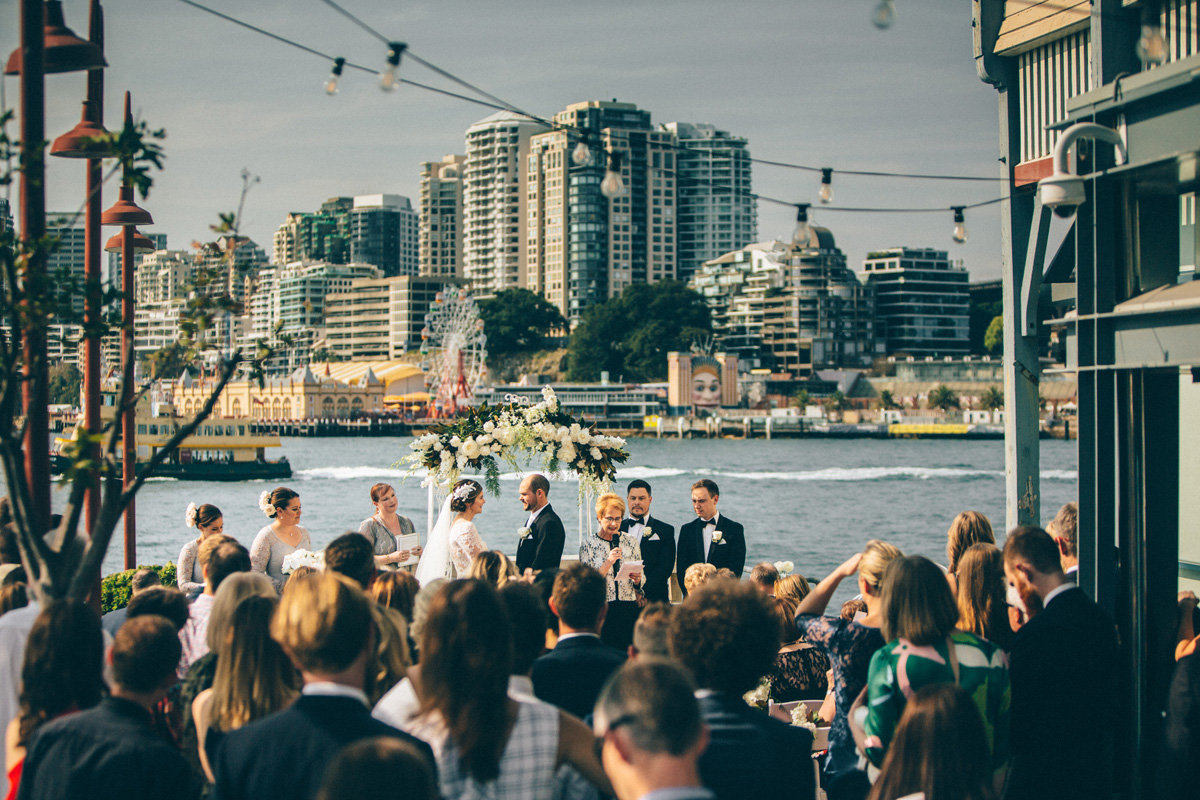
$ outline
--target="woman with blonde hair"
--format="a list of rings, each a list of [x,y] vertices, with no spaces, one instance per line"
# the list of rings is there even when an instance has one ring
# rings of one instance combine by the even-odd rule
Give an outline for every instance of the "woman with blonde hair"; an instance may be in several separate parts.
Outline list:
[[[641,561],[640,538],[620,531],[625,511],[625,502],[615,493],[605,493],[597,499],[595,509],[599,526],[595,533],[586,537],[580,548],[580,562],[596,568],[606,578],[608,607],[601,633],[601,640],[625,653],[632,642],[633,631],[641,608],[647,602],[642,589],[643,576],[640,569],[624,578],[617,579],[623,561]]]
[[[714,565],[706,563],[696,563],[688,567],[684,576],[684,587],[685,594],[689,594],[717,576],[717,569]]]
[[[967,548],[959,562],[957,601],[959,616],[958,629],[970,632],[995,643],[1005,650],[1009,649],[1013,635],[1009,621],[1006,595],[1007,589],[1002,552],[994,544],[978,543]]]
[[[786,597],[792,599],[797,605],[810,593],[811,588],[806,578],[798,574],[792,574],[780,577],[775,583],[773,593],[776,598]]]
[[[957,577],[960,561],[967,548],[978,543],[995,544],[995,536],[990,522],[986,516],[976,511],[965,511],[958,514],[952,522],[948,531],[947,556],[948,561],[947,572],[952,591],[957,591]]]
[[[405,677],[412,662],[408,642],[406,621],[400,612],[377,603],[371,603],[371,610],[376,632],[374,659],[372,667],[368,669],[366,693],[372,706]]]
[[[495,549],[477,553],[472,561],[467,577],[482,579],[487,581],[498,588],[502,587],[507,581],[511,573],[509,558],[503,553]]]

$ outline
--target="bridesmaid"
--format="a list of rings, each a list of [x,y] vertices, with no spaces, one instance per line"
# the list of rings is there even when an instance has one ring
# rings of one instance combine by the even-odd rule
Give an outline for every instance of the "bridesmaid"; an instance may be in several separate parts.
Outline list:
[[[181,551],[177,561],[177,583],[179,590],[188,595],[201,593],[204,588],[204,579],[200,563],[197,556],[200,543],[209,536],[223,533],[223,514],[215,505],[205,504],[198,507],[193,503],[189,503],[185,515],[185,520],[188,528],[197,528],[199,536],[186,542]]]
[[[397,513],[398,501],[393,487],[385,483],[377,483],[371,488],[370,496],[375,508],[375,514],[363,521],[358,532],[373,543],[375,564],[379,570],[395,570],[412,556],[420,556],[421,547],[402,550],[397,548],[396,536],[414,534],[414,524],[410,519]]]
[[[280,487],[271,492],[263,492],[259,501],[260,509],[275,521],[260,530],[253,543],[250,552],[252,570],[265,574],[271,581],[277,592],[281,591],[284,583],[282,568],[283,560],[296,550],[311,550],[311,540],[309,532],[299,525],[301,514],[301,502],[298,493],[285,487]]]

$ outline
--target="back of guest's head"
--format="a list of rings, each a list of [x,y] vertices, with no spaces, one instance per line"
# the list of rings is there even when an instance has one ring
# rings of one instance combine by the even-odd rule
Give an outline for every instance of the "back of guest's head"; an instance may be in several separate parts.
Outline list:
[[[1007,616],[1006,593],[1007,586],[1003,566],[1003,556],[1000,550],[993,545],[982,543],[967,548],[960,560],[957,578],[957,603],[959,611],[958,627],[982,637],[1002,643],[1007,640],[1005,632],[1009,625]]]
[[[645,753],[682,756],[698,744],[703,734],[703,724],[693,685],[679,666],[664,658],[649,657],[628,662],[615,672],[602,689],[597,699],[594,715],[596,728],[607,731],[618,720],[624,720],[618,730],[627,735],[636,749]]]
[[[414,642],[419,644],[430,605],[433,599],[448,580],[443,577],[429,582],[424,586],[420,587],[414,599],[413,615],[409,627],[409,633]]]
[[[716,570],[713,579],[728,580],[737,580],[737,575],[731,569],[722,567]]]
[[[976,511],[965,511],[958,514],[952,522],[948,531],[947,557],[948,561],[948,572],[956,575],[961,557],[967,548],[976,543],[986,543],[995,544],[995,536],[990,522],[986,516]]]
[[[157,586],[149,588],[134,596],[127,605],[127,619],[145,615],[155,615],[168,619],[174,626],[177,631],[182,629],[189,618],[189,609],[187,599],[177,588]]]
[[[889,543],[879,540],[871,540],[865,545],[858,569],[859,576],[864,579],[873,592],[877,592],[882,582],[885,571],[892,560],[903,555],[900,549]]]
[[[339,750],[326,769],[316,800],[393,800],[399,796],[408,800],[438,800],[441,796],[437,782],[427,761],[412,744],[392,737],[379,737],[357,741]]]
[[[769,599],[750,584],[736,581],[712,581],[693,592],[673,612],[670,635],[671,655],[690,671],[698,687],[739,696],[753,688],[772,665],[779,648],[779,626]]]
[[[0,588],[8,586],[12,584],[20,583],[29,588],[29,580],[23,565],[10,563],[8,564],[0,564]]]
[[[365,537],[355,532],[348,532],[336,538],[325,547],[324,556],[325,569],[344,575],[359,584],[365,590],[370,584],[375,574],[374,552],[372,543]]]
[[[778,623],[779,639],[780,645],[796,641],[800,637],[795,621],[796,612],[798,607],[798,602],[791,598],[775,596],[773,606]]]
[[[1078,548],[1077,529],[1078,525],[1078,503],[1073,501],[1062,506],[1057,513],[1053,521],[1054,531],[1054,537],[1064,542],[1064,551],[1063,555],[1073,558],[1077,556]]]
[[[26,583],[18,581],[0,586],[0,616],[13,610],[27,606],[29,601],[29,593]]]
[[[110,653],[113,681],[117,686],[129,692],[145,694],[165,689],[173,679],[182,651],[177,629],[169,619],[153,614],[128,618],[117,631]]]
[[[21,558],[18,540],[18,532],[16,526],[10,521],[0,524],[0,563],[7,564],[21,564]],[[8,497],[0,498],[0,502],[6,502]]]
[[[763,561],[757,564],[751,569],[750,580],[765,588],[766,591],[773,592],[775,584],[779,579],[779,570],[770,562]]]
[[[869,800],[893,800],[923,792],[925,798],[954,798],[958,800],[990,800],[991,765],[992,759],[983,721],[976,705],[962,688],[954,683],[937,683],[919,689],[907,702],[889,746],[880,775],[869,794]]]
[[[104,648],[99,618],[89,606],[75,600],[59,600],[51,603],[40,612],[31,629],[26,644],[21,676],[18,719],[18,745],[26,746],[33,732],[44,723],[70,710],[83,710],[96,705],[104,695],[103,658]]]
[[[546,613],[547,629],[558,633],[559,619],[550,603],[555,582],[561,569],[557,567],[542,569],[535,574],[532,584],[538,591],[543,601]]]
[[[793,599],[797,604],[809,594],[811,588],[806,578],[799,574],[791,574],[779,578],[774,587],[774,596],[779,597],[787,597]]]
[[[555,579],[551,599],[560,621],[573,629],[586,630],[597,627],[602,612],[606,607],[606,582],[604,576],[587,564],[577,562],[562,568]]]
[[[1052,538],[1041,528],[1034,526],[1019,526],[1010,532],[1005,543],[1003,553],[1006,566],[1022,564],[1043,575],[1051,575],[1062,571],[1058,547]]]
[[[935,563],[921,556],[901,556],[891,561],[884,575],[881,594],[883,613],[882,633],[887,641],[903,638],[918,646],[930,645],[945,638],[954,628],[958,620],[958,609],[944,573]]]
[[[152,569],[144,568],[136,571],[130,580],[131,594],[136,595],[149,588],[162,585],[158,572]]]
[[[313,566],[305,565],[298,565],[287,576],[283,590],[286,591],[288,586],[295,582],[300,582],[313,575],[319,574],[321,571]]]
[[[270,624],[278,604],[276,597],[250,596],[245,598],[234,608],[223,638],[217,649],[217,664],[213,684],[212,723],[219,730],[230,731],[283,708],[294,698],[299,681],[294,667],[282,648],[270,635]]]
[[[684,576],[684,587],[685,591],[690,592],[694,591],[712,579],[717,574],[717,569],[714,565],[706,563],[695,563],[688,567]]]
[[[398,611],[410,623],[413,617],[415,599],[420,589],[420,585],[411,573],[401,570],[380,572],[371,586],[370,593],[376,603]]]
[[[844,620],[852,622],[856,615],[860,613],[866,614],[868,610],[866,603],[860,598],[853,598],[844,602],[840,608],[839,617]]]
[[[372,707],[385,694],[405,677],[407,670],[412,663],[407,638],[407,623],[399,612],[376,603],[370,603],[375,630],[375,647],[374,658],[367,672],[366,692]]]
[[[226,635],[235,608],[245,598],[255,596],[277,599],[277,594],[270,580],[264,574],[255,572],[237,572],[227,577],[216,591],[209,616],[206,634],[206,642],[210,652],[217,652]]]
[[[670,603],[656,602],[647,605],[639,616],[634,628],[632,646],[639,657],[647,656],[670,657],[669,636],[673,607]]]
[[[223,543],[212,551],[207,563],[207,583],[211,585],[211,590],[214,594],[228,577],[236,573],[251,571],[251,563],[249,553],[245,547],[235,541]]]
[[[213,553],[223,544],[238,543],[234,537],[222,533],[220,534],[212,534],[202,539],[197,549],[196,559],[202,569],[208,566]]]
[[[468,573],[468,577],[484,580],[498,587],[503,585],[508,576],[507,565],[507,557],[499,551],[490,550],[477,553],[471,562]]]
[[[328,675],[342,672],[356,660],[367,645],[373,625],[369,601],[356,583],[336,573],[324,572],[301,582],[288,585],[271,625],[271,633],[302,669],[311,673]]]
[[[493,780],[499,773],[499,760],[504,747],[508,718],[506,698],[511,665],[512,638],[508,614],[496,588],[483,580],[465,579],[451,582],[443,586],[432,600],[420,644],[421,658],[422,712],[438,712],[468,774],[481,784]]]
[[[545,648],[545,634],[547,626],[545,604],[539,591],[527,583],[514,581],[505,584],[500,590],[500,595],[512,627],[512,655],[511,674],[516,675],[526,675],[530,673],[533,663]]]

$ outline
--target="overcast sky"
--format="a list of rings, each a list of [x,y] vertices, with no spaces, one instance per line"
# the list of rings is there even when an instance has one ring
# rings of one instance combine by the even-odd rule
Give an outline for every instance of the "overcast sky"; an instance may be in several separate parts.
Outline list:
[[[835,168],[997,176],[997,93],[976,77],[972,55],[970,3],[947,0],[898,0],[895,25],[881,32],[869,20],[875,0],[613,0],[585,3],[568,0],[443,0],[436,2],[343,0],[343,5],[389,37],[407,42],[414,53],[530,112],[548,117],[573,101],[619,99],[651,111],[654,122],[708,122],[748,139],[753,157]],[[206,235],[218,212],[235,209],[243,167],[262,178],[248,195],[242,230],[270,251],[272,234],[289,211],[314,211],[327,197],[382,193],[406,194],[417,207],[420,163],[463,151],[465,129],[492,110],[410,87],[385,95],[368,74],[347,69],[337,97],[322,93],[329,62],[262,37],[174,0],[107,0],[106,125],[119,127],[122,91],[132,90],[136,115],[167,131],[165,167],[145,204],[174,249]],[[868,250],[900,245],[946,249],[979,280],[999,278],[999,206],[968,211],[969,243],[952,242],[952,214],[851,214],[814,208],[813,221],[830,228],[856,271]],[[207,0],[210,6],[334,56],[382,69],[387,48],[319,0]],[[997,198],[997,184],[856,178],[834,174],[835,205],[871,207],[947,207]],[[85,88],[82,73],[47,78],[47,132],[51,140],[77,122]],[[754,191],[795,202],[817,202],[819,175],[755,164]],[[83,199],[83,168],[78,162],[50,158],[48,189],[50,211],[74,210]],[[759,239],[790,237],[795,211],[760,202]],[[0,56],[18,46],[17,0],[0,0]],[[63,0],[69,27],[87,36],[87,0]],[[403,76],[452,89],[448,82],[411,62],[402,67]],[[16,78],[5,78],[6,104],[16,106],[19,88]],[[105,193],[105,208],[115,199],[115,188]]]

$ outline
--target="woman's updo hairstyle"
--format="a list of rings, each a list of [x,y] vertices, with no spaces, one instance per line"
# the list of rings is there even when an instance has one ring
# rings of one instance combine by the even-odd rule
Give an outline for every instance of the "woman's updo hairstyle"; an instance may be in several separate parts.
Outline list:
[[[272,518],[276,518],[278,510],[286,508],[292,499],[299,498],[300,494],[286,487],[278,487],[270,493],[268,501],[272,509],[267,515]]]
[[[471,507],[482,492],[481,484],[469,479],[462,479],[455,484],[451,495],[450,508],[452,512],[462,512]]]
[[[213,504],[202,504],[196,510],[196,522],[198,527],[208,528],[223,516],[221,510]]]

